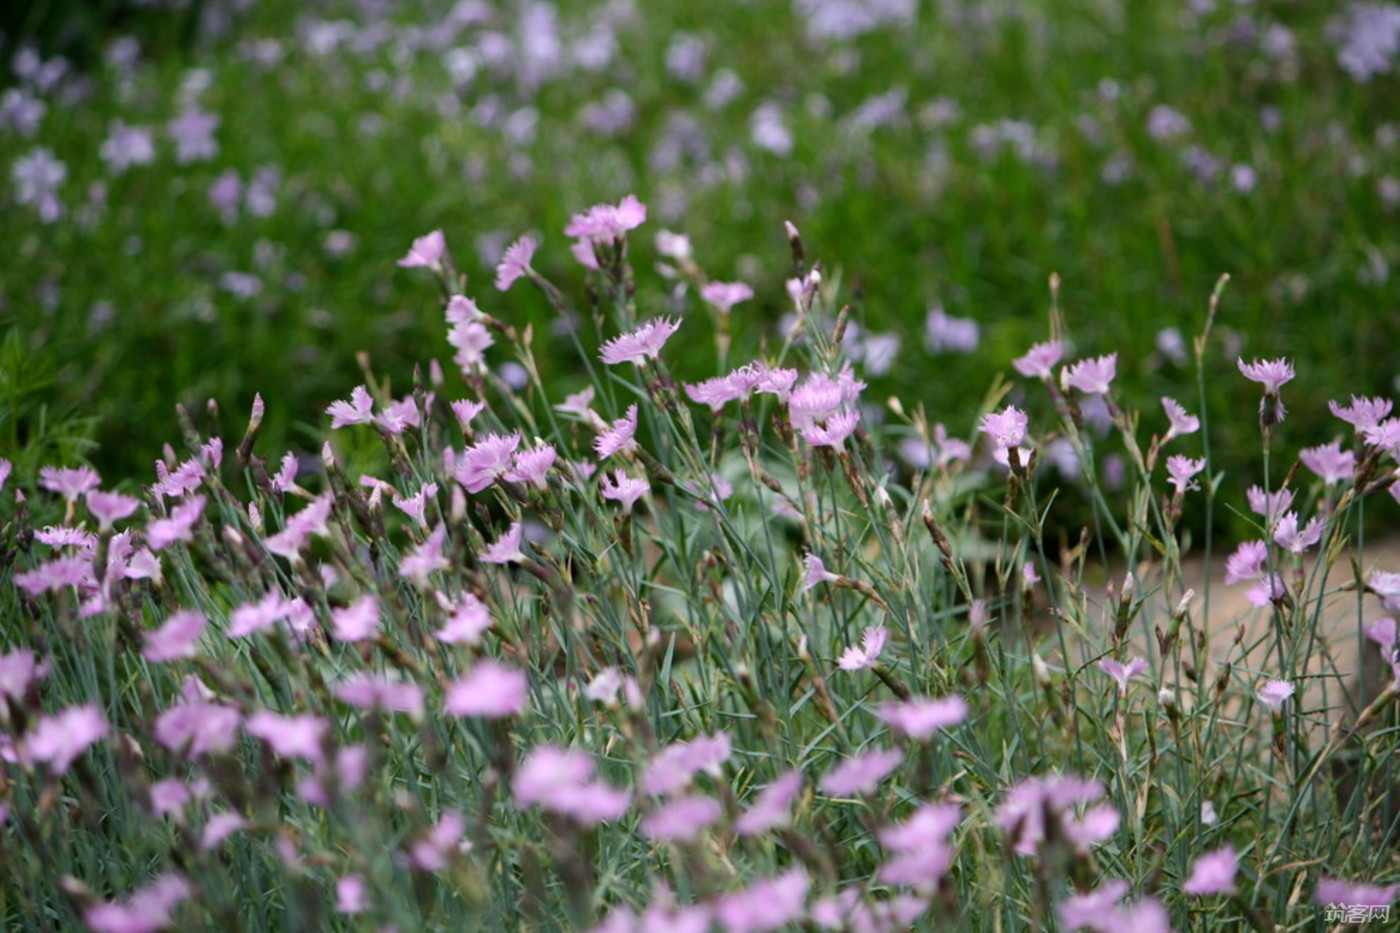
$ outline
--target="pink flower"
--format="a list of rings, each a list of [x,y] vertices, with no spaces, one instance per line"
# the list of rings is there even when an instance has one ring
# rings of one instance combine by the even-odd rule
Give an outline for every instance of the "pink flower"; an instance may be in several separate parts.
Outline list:
[[[359,875],[348,875],[336,880],[336,912],[343,914],[359,914],[368,910],[368,901],[364,881]]]
[[[49,667],[47,663],[40,665],[33,652],[25,649],[16,649],[0,656],[0,698],[7,697],[16,701],[22,701],[31,687],[47,675]]]
[[[410,682],[392,680],[385,676],[364,672],[350,676],[335,688],[335,696],[343,702],[360,709],[382,709],[389,712],[403,713],[415,717],[420,717],[424,709],[424,694],[422,688]]]
[[[421,417],[416,400],[411,395],[403,399],[391,402],[385,409],[382,414],[374,419],[374,423],[388,433],[394,435],[402,434],[407,428],[418,427],[421,423]]]
[[[1246,599],[1253,605],[1260,608],[1268,606],[1276,600],[1286,595],[1287,590],[1282,577],[1277,574],[1272,573],[1264,576],[1256,585],[1246,592]]]
[[[410,579],[420,586],[426,586],[429,576],[433,573],[447,569],[451,564],[442,553],[445,542],[447,527],[440,523],[429,534],[426,540],[400,561],[399,572],[400,576]]]
[[[1172,455],[1167,462],[1167,471],[1169,475],[1169,483],[1175,487],[1178,494],[1183,494],[1187,491],[1200,488],[1192,479],[1206,467],[1206,458],[1193,459],[1180,455]]]
[[[1252,486],[1247,489],[1246,494],[1251,511],[1264,517],[1267,525],[1272,526],[1276,521],[1291,505],[1294,495],[1292,491],[1284,487],[1269,495],[1260,486]]]
[[[728,314],[734,305],[753,298],[754,293],[751,287],[742,283],[733,283],[711,282],[704,286],[701,292],[701,296],[704,300],[717,308],[721,314]]]
[[[115,522],[131,517],[140,505],[140,500],[119,493],[94,490],[86,491],[85,500],[88,509],[99,522],[101,531],[105,532],[110,530]]]
[[[1197,896],[1204,896],[1220,894],[1233,894],[1235,890],[1235,878],[1238,868],[1238,859],[1232,847],[1227,846],[1199,857],[1193,864],[1190,877],[1182,884],[1182,889],[1185,893]]]
[[[639,226],[646,220],[647,208],[633,195],[629,194],[616,206],[604,204],[595,206],[581,214],[574,214],[564,231],[566,236],[586,239],[593,242],[607,241],[624,236],[626,232]]]
[[[1324,484],[1330,486],[1351,478],[1355,467],[1355,455],[1350,451],[1341,450],[1340,442],[1333,442],[1326,445],[1303,449],[1299,454],[1299,458],[1303,465],[1323,480]]]
[[[644,478],[629,477],[622,469],[616,469],[611,480],[605,475],[599,481],[599,488],[603,498],[620,502],[625,512],[629,513],[636,501],[650,490],[649,482]]]
[[[1104,789],[1101,783],[1072,776],[1038,775],[1024,779],[1008,790],[995,815],[995,821],[1011,838],[1015,852],[1025,855],[1034,855],[1039,846],[1048,839],[1046,819],[1057,821],[1062,835],[1071,836],[1074,810],[1077,806],[1091,804],[1103,797]],[[1097,815],[1087,829],[1101,831],[1107,826],[1108,820]],[[1080,842],[1089,834],[1080,831]]]
[[[1147,669],[1147,662],[1140,657],[1135,657],[1126,665],[1109,658],[1103,658],[1098,663],[1098,667],[1116,681],[1119,685],[1119,693],[1126,696],[1130,679]]]
[[[592,825],[604,821],[617,819],[628,810],[631,795],[626,791],[615,789],[600,781],[593,781],[594,765],[587,752],[544,744],[533,749],[518,768],[512,780],[517,808],[537,805],[569,817],[581,825]]]
[[[504,666],[490,659],[482,659],[476,663],[466,676],[448,687],[443,702],[447,713],[458,717],[470,716],[497,719],[518,715],[523,711],[528,697],[528,679],[523,671]]]
[[[125,903],[105,902],[93,904],[84,910],[83,919],[88,928],[96,933],[154,933],[172,924],[170,912],[191,894],[191,887],[185,879],[178,875],[162,875],[150,884],[134,893]]]
[[[742,380],[735,379],[734,374],[716,377],[694,384],[685,384],[684,388],[689,398],[695,403],[708,405],[712,412],[718,412],[729,402],[746,398],[751,391],[751,387],[744,384]]]
[[[1087,927],[1094,930],[1111,929],[1118,932],[1120,926],[1109,926],[1106,922],[1119,911],[1118,903],[1130,889],[1130,884],[1122,879],[1104,880],[1095,892],[1072,895],[1059,905],[1057,911],[1062,929],[1072,932]]]
[[[799,432],[805,441],[815,447],[841,448],[846,440],[855,430],[861,418],[861,413],[856,409],[831,415],[824,426],[810,426],[801,428]]]
[[[495,344],[494,338],[484,323],[473,320],[454,325],[447,334],[448,343],[457,350],[453,357],[454,362],[465,375],[485,367],[485,351]]]
[[[1256,359],[1252,364],[1246,364],[1242,358],[1237,358],[1237,365],[1241,373],[1248,379],[1263,384],[1266,395],[1277,396],[1281,386],[1292,380],[1295,376],[1293,365],[1283,358],[1271,361],[1260,361]]]
[[[1384,887],[1335,879],[1323,876],[1318,881],[1314,894],[1314,902],[1320,904],[1344,904],[1350,906],[1368,906],[1387,907],[1391,905],[1400,886],[1395,885]]]
[[[808,553],[804,557],[805,572],[801,590],[805,592],[824,582],[834,582],[841,579],[839,575],[827,571],[821,559],[815,555]]]
[[[364,384],[352,390],[350,401],[335,401],[324,412],[332,417],[331,429],[336,429],[355,424],[370,424],[373,420],[373,400]]]
[[[629,406],[624,417],[613,422],[611,426],[600,432],[594,442],[594,448],[600,460],[605,459],[619,452],[636,448],[635,437],[638,421],[638,407],[635,403]]]
[[[523,529],[522,523],[516,522],[480,555],[480,562],[502,564],[513,562],[522,562],[526,560],[527,556],[522,549]]]
[[[1199,430],[1200,424],[1199,418],[1188,414],[1182,405],[1168,397],[1162,397],[1161,402],[1170,422],[1170,428],[1161,440],[1164,444],[1174,438],[1193,433]]]
[[[506,480],[530,484],[542,489],[547,488],[546,474],[553,465],[557,457],[556,447],[548,444],[543,444],[538,447],[515,454],[512,467],[505,475]]]
[[[680,327],[681,321],[663,317],[646,322],[632,332],[618,336],[606,342],[600,350],[599,357],[604,363],[611,365],[628,362],[640,365],[643,359],[655,359],[666,342]]]
[[[1267,546],[1264,541],[1251,541],[1240,544],[1226,561],[1226,576],[1225,583],[1229,585],[1245,581],[1259,579],[1264,573],[1263,566],[1268,557]]]
[[[424,871],[439,871],[446,867],[450,857],[454,851],[461,851],[463,845],[470,845],[461,841],[467,826],[460,812],[454,811],[444,813],[434,827],[424,837],[412,843],[409,853],[409,861],[415,867]]]
[[[838,664],[841,669],[851,671],[862,669],[872,665],[881,652],[887,638],[887,630],[882,626],[879,627],[867,627],[864,632],[861,647],[849,646],[839,659]]]
[[[528,236],[522,236],[507,248],[496,270],[495,287],[500,291],[505,292],[519,279],[528,275],[530,271],[530,262],[538,246],[535,240]]]
[[[984,415],[979,429],[991,437],[996,447],[1003,449],[1018,447],[1025,439],[1028,422],[1027,414],[1011,405],[1001,412]]]
[[[33,595],[53,590],[60,590],[71,586],[86,589],[96,588],[97,584],[90,557],[79,555],[58,557],[30,571],[15,574],[13,578],[15,585]]]
[[[435,634],[438,640],[451,644],[459,643],[478,644],[482,636],[490,627],[492,623],[487,607],[473,594],[468,593],[463,595],[461,604],[453,607],[442,628]]]
[[[278,473],[270,478],[270,482],[274,490],[283,493],[291,492],[295,487],[295,480],[299,470],[298,457],[289,451],[282,459]]]
[[[216,848],[231,835],[246,828],[248,824],[246,819],[236,812],[230,811],[225,811],[214,815],[209,819],[201,833],[200,850],[204,852],[209,852]]]
[[[146,634],[143,657],[150,662],[161,662],[184,658],[193,658],[196,653],[196,644],[208,622],[202,613],[190,610],[173,613],[159,629]]]
[[[805,870],[796,866],[773,879],[765,878],[753,882],[744,890],[723,896],[715,906],[717,918],[728,933],[768,933],[796,923],[804,916],[806,900],[811,882]]]
[[[96,472],[88,466],[76,468],[65,468],[43,467],[40,471],[39,485],[46,489],[60,494],[68,502],[74,502],[82,495],[97,488],[101,480]]]
[[[410,497],[404,498],[395,494],[392,498],[392,504],[421,527],[427,527],[426,512],[427,502],[436,496],[438,489],[438,484],[430,482],[422,486],[417,493]]]
[[[520,431],[510,435],[488,434],[483,436],[473,445],[464,451],[457,465],[456,478],[470,493],[477,494],[510,471],[513,455],[523,439]]]
[[[275,590],[266,594],[258,602],[238,606],[231,615],[226,633],[228,638],[240,638],[268,628],[288,615],[291,610],[291,602],[284,599],[281,593]]]
[[[1353,426],[1356,431],[1361,432],[1378,426],[1389,414],[1394,404],[1390,400],[1378,397],[1362,398],[1352,395],[1350,405],[1343,407],[1335,401],[1329,401],[1329,408],[1333,415]]]
[[[208,701],[201,694],[202,687],[195,682],[186,686],[184,699],[164,712],[157,718],[153,731],[155,738],[172,753],[196,755],[227,752],[233,747],[241,717],[237,709]]]
[[[67,708],[55,714],[40,718],[25,737],[25,754],[28,760],[48,764],[54,774],[60,775],[66,772],[73,761],[108,733],[109,725],[97,704],[87,704]]]
[[[723,812],[722,806],[712,798],[701,795],[689,795],[673,800],[653,811],[640,821],[639,829],[644,836],[657,841],[684,841],[694,838],[702,830],[719,819]]]
[[[1099,395],[1107,393],[1116,375],[1116,366],[1117,352],[1099,358],[1082,360],[1065,369],[1061,375],[1062,387],[1066,389],[1073,388],[1087,395]]]
[[[333,493],[327,492],[315,498],[302,510],[286,519],[284,530],[265,539],[264,544],[268,551],[294,562],[301,560],[301,552],[312,535],[327,536],[330,530],[328,523],[334,499]]]
[[[582,417],[586,417],[589,411],[596,392],[595,388],[590,385],[576,393],[566,395],[564,402],[553,407],[558,411]]]
[[[703,771],[717,778],[722,772],[722,766],[731,754],[731,742],[727,733],[719,733],[713,736],[702,736],[693,740],[674,743],[661,750],[644,768],[640,783],[646,793],[654,795],[671,794],[688,787],[695,775]]]
[[[426,267],[437,269],[441,267],[441,263],[446,251],[445,237],[440,229],[415,239],[409,251],[397,264],[402,267]]]
[[[1274,539],[1278,545],[1295,554],[1300,554],[1319,542],[1323,528],[1323,521],[1315,516],[1301,531],[1298,526],[1297,512],[1289,511],[1280,518],[1275,528]]]
[[[380,617],[380,610],[377,598],[369,593],[348,606],[333,609],[331,613],[332,637],[339,641],[346,642],[362,641],[374,637],[378,629]]]
[[[787,825],[791,820],[790,808],[802,788],[802,776],[800,772],[793,770],[785,773],[761,792],[749,809],[734,822],[734,829],[740,836],[750,836]]]
[[[830,795],[838,797],[870,792],[896,769],[903,760],[903,753],[898,749],[877,749],[845,760],[825,774],[819,784],[820,789]]]
[[[1059,340],[1034,344],[1025,355],[1013,361],[1014,367],[1022,376],[1049,379],[1053,369],[1063,357],[1063,345]]]
[[[169,518],[152,521],[147,525],[145,535],[148,546],[155,551],[160,551],[172,544],[190,540],[193,528],[203,511],[207,499],[202,495],[197,495],[182,503],[174,509]]]
[[[469,400],[458,400],[449,403],[454,415],[462,431],[467,431],[473,421],[486,407],[484,402],[476,402]]]
[[[1266,683],[1258,692],[1258,698],[1263,704],[1272,710],[1277,710],[1281,709],[1283,702],[1294,695],[1296,688],[1290,681],[1274,680]]]
[[[279,756],[285,758],[302,758],[319,763],[323,758],[323,742],[330,725],[324,718],[311,714],[304,714],[283,716],[267,710],[260,710],[247,720],[245,729],[249,735],[261,739]]]
[[[965,720],[968,710],[965,701],[956,694],[937,699],[915,697],[903,702],[882,705],[876,712],[877,717],[884,721],[895,731],[920,741],[928,741],[936,731],[944,730]]]
[[[919,807],[904,823],[882,828],[877,832],[880,843],[891,852],[891,857],[879,868],[878,879],[886,884],[911,886],[926,892],[937,888],[952,863],[952,852],[946,840],[956,827],[961,815],[960,808],[955,804],[940,804],[926,803]]]

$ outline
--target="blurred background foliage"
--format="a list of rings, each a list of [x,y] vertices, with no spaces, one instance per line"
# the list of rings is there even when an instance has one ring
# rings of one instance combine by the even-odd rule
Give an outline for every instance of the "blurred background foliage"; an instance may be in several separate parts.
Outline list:
[[[226,435],[238,436],[255,391],[267,400],[265,453],[315,450],[326,405],[360,381],[358,350],[402,393],[415,366],[436,358],[452,371],[438,299],[428,278],[394,266],[414,236],[441,227],[472,294],[491,315],[535,324],[538,351],[561,392],[578,388],[569,339],[543,299],[527,287],[496,293],[491,272],[505,244],[529,230],[544,239],[535,264],[588,313],[583,278],[561,232],[571,213],[634,191],[651,209],[632,245],[642,314],[701,313],[701,301],[652,273],[656,230],[685,232],[711,278],[751,283],[758,297],[736,309],[737,347],[752,353],[787,313],[785,219],[800,226],[809,255],[840,279],[855,314],[851,340],[877,403],[892,396],[969,437],[987,389],[1032,342],[1048,338],[1049,274],[1059,273],[1066,331],[1078,356],[1119,352],[1119,397],[1143,411],[1144,431],[1165,430],[1159,395],[1200,407],[1190,350],[1218,275],[1232,275],[1207,355],[1209,409],[1237,416],[1257,406],[1257,387],[1237,374],[1234,358],[1290,356],[1298,364],[1276,462],[1341,433],[1326,400],[1394,391],[1398,318],[1391,269],[1400,257],[1400,113],[1396,112],[1400,6],[1371,3],[921,0],[756,0],[716,7],[678,2],[209,2],[7,5],[0,133],[0,240],[5,366],[0,456],[42,463],[84,455],[107,474],[148,482],[162,443],[174,438],[174,402],[200,412],[217,399]],[[1216,469],[1260,478],[1258,435],[1239,431],[1210,437]],[[696,339],[679,344],[673,366],[683,379],[714,374],[714,347]],[[1011,399],[1036,409],[1044,394],[1017,378]],[[189,113],[218,121],[202,141]]]

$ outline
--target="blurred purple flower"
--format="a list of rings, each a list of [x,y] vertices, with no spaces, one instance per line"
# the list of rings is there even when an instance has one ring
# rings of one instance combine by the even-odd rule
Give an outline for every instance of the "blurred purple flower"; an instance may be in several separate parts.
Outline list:
[[[476,662],[467,675],[448,687],[444,699],[444,706],[447,713],[457,717],[474,716],[492,719],[508,718],[522,713],[528,698],[528,678],[523,671],[503,665],[486,657]]]
[[[1238,860],[1234,849],[1228,845],[1220,849],[1201,856],[1193,864],[1190,876],[1182,885],[1182,889],[1185,893],[1197,896],[1204,896],[1220,894],[1233,894],[1235,890],[1235,878],[1238,868]]]
[[[40,221],[46,224],[53,223],[63,216],[64,208],[56,193],[68,176],[67,165],[56,158],[49,148],[38,147],[16,160],[11,169],[11,176],[15,185],[15,201],[20,204],[33,206],[38,213]]]
[[[441,230],[435,230],[414,240],[408,253],[396,263],[402,268],[424,267],[435,269],[441,268],[443,258],[446,253],[445,238]]]
[[[93,933],[154,933],[172,924],[171,912],[193,892],[189,883],[180,875],[168,874],[160,876],[147,886],[136,891],[124,902],[101,902],[90,905],[83,911],[83,921]]]
[[[167,134],[176,145],[175,161],[182,165],[214,158],[218,151],[218,145],[214,138],[214,133],[220,122],[220,117],[202,110],[196,104],[186,107],[177,117],[169,122],[166,127]]]
[[[245,724],[245,730],[249,735],[262,740],[281,758],[303,758],[313,762],[322,762],[324,754],[322,744],[329,727],[328,720],[313,714],[280,715],[267,710],[259,710],[250,717]]]
[[[630,795],[627,791],[615,789],[600,781],[593,781],[594,765],[590,756],[583,750],[544,745],[533,748],[513,776],[512,784],[518,808],[537,805],[569,817],[584,826],[619,818],[629,807]]]
[[[1258,692],[1258,699],[1271,710],[1280,710],[1284,702],[1295,694],[1296,688],[1291,682],[1280,680],[1274,680],[1266,683]]]
[[[500,564],[525,561],[527,557],[522,548],[523,536],[523,526],[521,522],[514,522],[503,534],[484,551],[479,556],[480,562]]]
[[[886,641],[888,632],[884,627],[867,627],[864,632],[861,646],[849,646],[838,661],[839,667],[844,670],[852,671],[866,668],[873,664],[881,652]]]
[[[57,713],[41,717],[25,735],[24,752],[26,760],[48,764],[53,773],[60,775],[66,772],[73,761],[108,733],[110,726],[97,704],[86,704],[67,708]]]
[[[1301,450],[1299,458],[1303,465],[1324,481],[1325,485],[1330,486],[1352,478],[1355,466],[1355,455],[1350,451],[1343,451],[1339,441]]]
[[[931,352],[938,352],[942,351],[968,353],[976,351],[980,338],[980,327],[975,319],[948,315],[941,306],[935,306],[927,312],[924,334],[925,347]]]
[[[903,760],[903,752],[898,749],[878,749],[848,758],[826,773],[817,786],[824,792],[837,797],[870,792],[896,769]]]
[[[161,628],[147,633],[142,654],[145,659],[152,662],[160,662],[194,657],[196,644],[208,621],[202,613],[190,610],[171,613]]]
[[[532,237],[522,236],[507,248],[496,270],[495,288],[503,292],[509,290],[515,281],[529,274],[531,261],[538,245]]]
[[[800,771],[793,770],[785,773],[762,791],[746,812],[735,820],[734,829],[740,836],[750,836],[787,825],[791,820],[790,808],[800,792],[803,781]]]
[[[670,801],[650,813],[641,820],[638,827],[641,833],[652,840],[674,842],[685,841],[693,838],[702,830],[719,819],[724,810],[718,801],[704,795],[688,795]]]
[[[934,732],[946,729],[963,721],[967,717],[968,709],[965,701],[956,694],[937,699],[914,697],[904,702],[884,704],[876,711],[876,715],[896,731],[919,741],[926,741],[931,738]]]
[[[652,795],[672,794],[689,786],[695,775],[702,771],[718,778],[731,752],[730,738],[727,733],[718,733],[713,736],[701,736],[693,740],[674,743],[663,748],[644,768],[641,778],[643,791]]]
[[[1061,374],[1062,388],[1067,389],[1073,388],[1087,395],[1101,395],[1107,393],[1116,375],[1117,352],[1096,358],[1081,360],[1063,370]]]
[[[649,321],[639,326],[635,331],[615,337],[604,344],[598,356],[605,363],[611,365],[630,362],[639,366],[645,358],[656,359],[662,347],[681,325],[680,321],[662,317]]]
[[[99,155],[113,174],[120,174],[130,167],[150,164],[156,158],[152,131],[146,127],[129,126],[119,119],[112,123],[107,139],[100,146]]]

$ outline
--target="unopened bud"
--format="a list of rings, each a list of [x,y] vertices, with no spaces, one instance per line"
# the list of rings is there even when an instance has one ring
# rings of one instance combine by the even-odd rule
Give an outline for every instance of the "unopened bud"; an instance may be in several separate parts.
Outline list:
[[[1031,658],[1033,673],[1036,680],[1043,688],[1051,685],[1052,677],[1050,670],[1041,657],[1037,654],[1032,654]]]
[[[1188,589],[1178,603],[1173,613],[1173,618],[1180,620],[1184,619],[1189,610],[1191,604],[1195,597],[1195,593],[1194,589]]]

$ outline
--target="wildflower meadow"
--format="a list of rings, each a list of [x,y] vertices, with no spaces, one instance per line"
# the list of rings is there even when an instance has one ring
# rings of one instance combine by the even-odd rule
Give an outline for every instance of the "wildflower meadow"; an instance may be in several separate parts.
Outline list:
[[[739,122],[745,139],[716,160],[718,128],[642,110],[660,73],[701,109],[720,111],[781,79],[729,71],[719,37],[796,31],[854,62],[813,64],[810,88],[926,30],[1031,42],[998,3],[738,2],[723,26],[613,2],[572,20],[570,5],[461,3],[434,26],[366,1],[257,39],[259,24],[280,22],[255,3],[209,4],[192,44],[147,59],[115,41],[89,71],[26,47],[0,104],[16,245],[6,268],[0,461],[0,910],[7,929],[159,930],[1072,931],[1384,929],[1400,889],[1400,564],[1386,564],[1384,542],[1400,508],[1400,420],[1380,360],[1392,357],[1385,252],[1400,240],[1371,220],[1400,205],[1382,159],[1352,179],[1378,193],[1359,213],[1314,190],[1321,211],[1347,213],[1371,277],[1330,292],[1338,309],[1307,320],[1278,321],[1278,308],[1307,296],[1302,270],[1266,283],[1170,243],[1171,310],[1119,320],[1082,313],[1098,287],[1132,295],[1140,270],[984,270],[977,237],[1031,236],[962,222],[970,255],[933,279],[877,210],[843,230],[818,202],[829,192],[847,207],[905,170],[912,191],[959,178],[956,143],[911,164],[881,133],[962,120],[956,105],[915,102],[915,76],[842,120],[830,157],[799,129],[832,116],[774,92]],[[1305,64],[1361,89],[1331,98],[1355,103],[1333,136],[1369,122],[1370,90],[1395,79],[1400,7],[1363,2],[1319,23],[1285,24],[1293,4],[1196,4],[1171,26],[1245,51],[1259,88],[1296,87]],[[596,101],[586,132],[624,141],[634,123],[661,120],[675,157],[574,165],[577,137],[544,128],[582,83],[630,70],[632,92]],[[1259,186],[1288,187],[1262,165],[1177,155],[1199,187],[1175,192],[1201,218],[1237,221]],[[1069,153],[1031,125],[980,124],[988,185],[1055,177]],[[409,113],[446,62],[453,91],[431,101],[444,122],[375,126],[365,92]],[[1196,146],[1192,118],[1156,104],[1141,131],[1154,145]],[[1102,143],[1097,173],[1116,185],[1145,174],[1126,141]],[[958,303],[1021,280],[1023,309],[983,315]],[[360,152],[297,135],[339,132],[335,107],[359,114]],[[1320,247],[1311,270],[1336,281],[1357,243]],[[1353,321],[1358,359],[1339,361],[1316,341]],[[266,106],[263,136],[223,130],[242,107]],[[428,178],[392,162],[395,140],[417,138]],[[118,113],[178,100],[161,130]],[[443,180],[482,140],[467,192]],[[326,95],[325,107],[296,118],[277,101]],[[1154,174],[1152,202],[1166,211],[1175,182]],[[1151,94],[1094,85],[1102,105]],[[239,82],[281,84],[259,105]],[[655,66],[626,51],[654,39]]]

